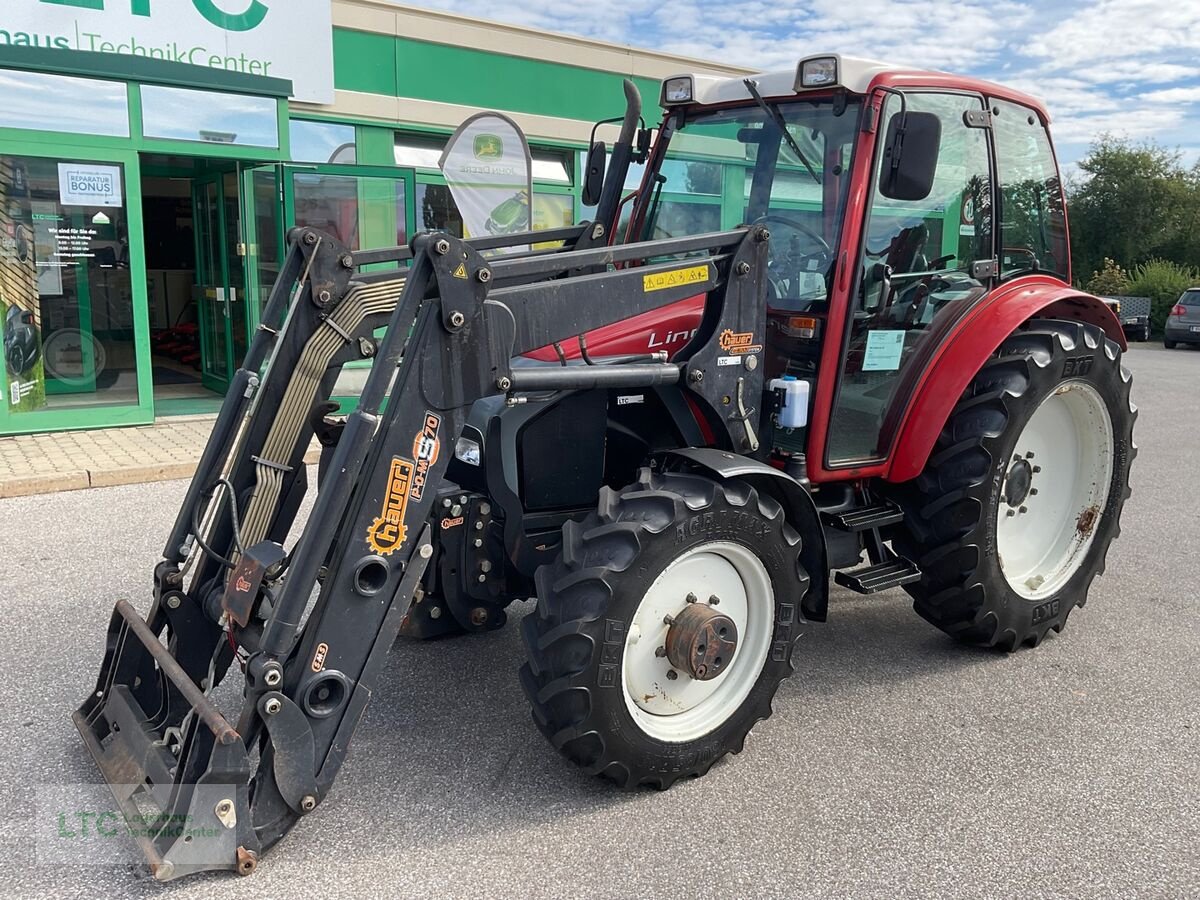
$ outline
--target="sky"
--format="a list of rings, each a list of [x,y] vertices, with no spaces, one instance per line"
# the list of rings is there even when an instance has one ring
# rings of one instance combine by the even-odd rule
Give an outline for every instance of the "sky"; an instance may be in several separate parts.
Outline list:
[[[539,4],[523,0],[437,0],[437,7],[456,13],[765,70],[793,67],[800,57],[828,51],[978,76],[1005,83],[1041,98],[1051,111],[1053,135],[1061,161],[1071,167],[1101,133],[1153,140],[1181,152],[1189,165],[1200,157],[1200,0],[1101,0],[1092,3],[1057,0],[703,0],[587,0],[581,3]]]

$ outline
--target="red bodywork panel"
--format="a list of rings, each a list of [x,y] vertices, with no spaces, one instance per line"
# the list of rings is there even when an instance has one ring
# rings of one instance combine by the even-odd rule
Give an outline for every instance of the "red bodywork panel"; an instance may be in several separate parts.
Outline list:
[[[699,326],[704,308],[705,296],[701,294],[586,333],[585,338],[588,354],[595,357],[646,354],[652,352],[666,351],[671,354],[683,348]],[[559,359],[557,350],[551,345],[524,354],[530,358],[547,362],[555,362]],[[574,339],[560,343],[567,359],[577,359],[581,357],[579,342]]]
[[[1027,276],[993,291],[979,302],[953,329],[938,350],[918,382],[882,476],[888,481],[901,482],[916,477],[923,469],[940,431],[962,393],[987,359],[1016,328],[1032,317],[1072,319],[1098,326],[1125,351],[1127,345],[1120,322],[1110,309],[1098,298],[1085,294],[1054,278],[1046,276]]]

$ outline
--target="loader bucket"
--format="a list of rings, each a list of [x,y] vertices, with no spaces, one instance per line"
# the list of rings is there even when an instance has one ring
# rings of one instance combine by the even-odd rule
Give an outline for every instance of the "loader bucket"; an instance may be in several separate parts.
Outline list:
[[[190,675],[126,599],[117,602],[108,631],[105,657],[95,691],[72,718],[114,795],[118,807],[157,878],[163,881],[202,870],[225,869],[249,875],[256,865],[259,844],[250,824],[248,788],[251,771],[247,751],[237,731],[196,685]],[[159,631],[167,625],[166,616],[159,616]]]

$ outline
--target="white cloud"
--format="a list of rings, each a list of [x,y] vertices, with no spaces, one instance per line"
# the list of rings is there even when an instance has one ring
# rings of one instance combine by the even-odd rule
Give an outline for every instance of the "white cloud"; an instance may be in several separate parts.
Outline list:
[[[799,57],[824,51],[879,58],[903,65],[960,72],[999,80],[1042,99],[1050,111],[1062,159],[1071,162],[1102,132],[1156,139],[1169,146],[1192,143],[1195,119],[1191,104],[1200,102],[1200,41],[1200,0],[1179,0],[1168,7],[1162,0],[871,0],[841,0],[665,0],[592,0],[588,4],[545,6],[522,0],[442,0],[441,5],[455,12],[765,70],[793,67]]]

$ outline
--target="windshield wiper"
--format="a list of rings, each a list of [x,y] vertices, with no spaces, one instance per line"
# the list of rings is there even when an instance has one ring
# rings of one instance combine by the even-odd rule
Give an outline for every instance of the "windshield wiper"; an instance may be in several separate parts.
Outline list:
[[[788,130],[786,123],[776,106],[768,104],[758,90],[756,82],[748,78],[743,80],[747,89],[755,101],[772,120],[781,133],[783,138],[791,150],[805,167],[815,182],[820,185],[821,181],[816,172]]]

